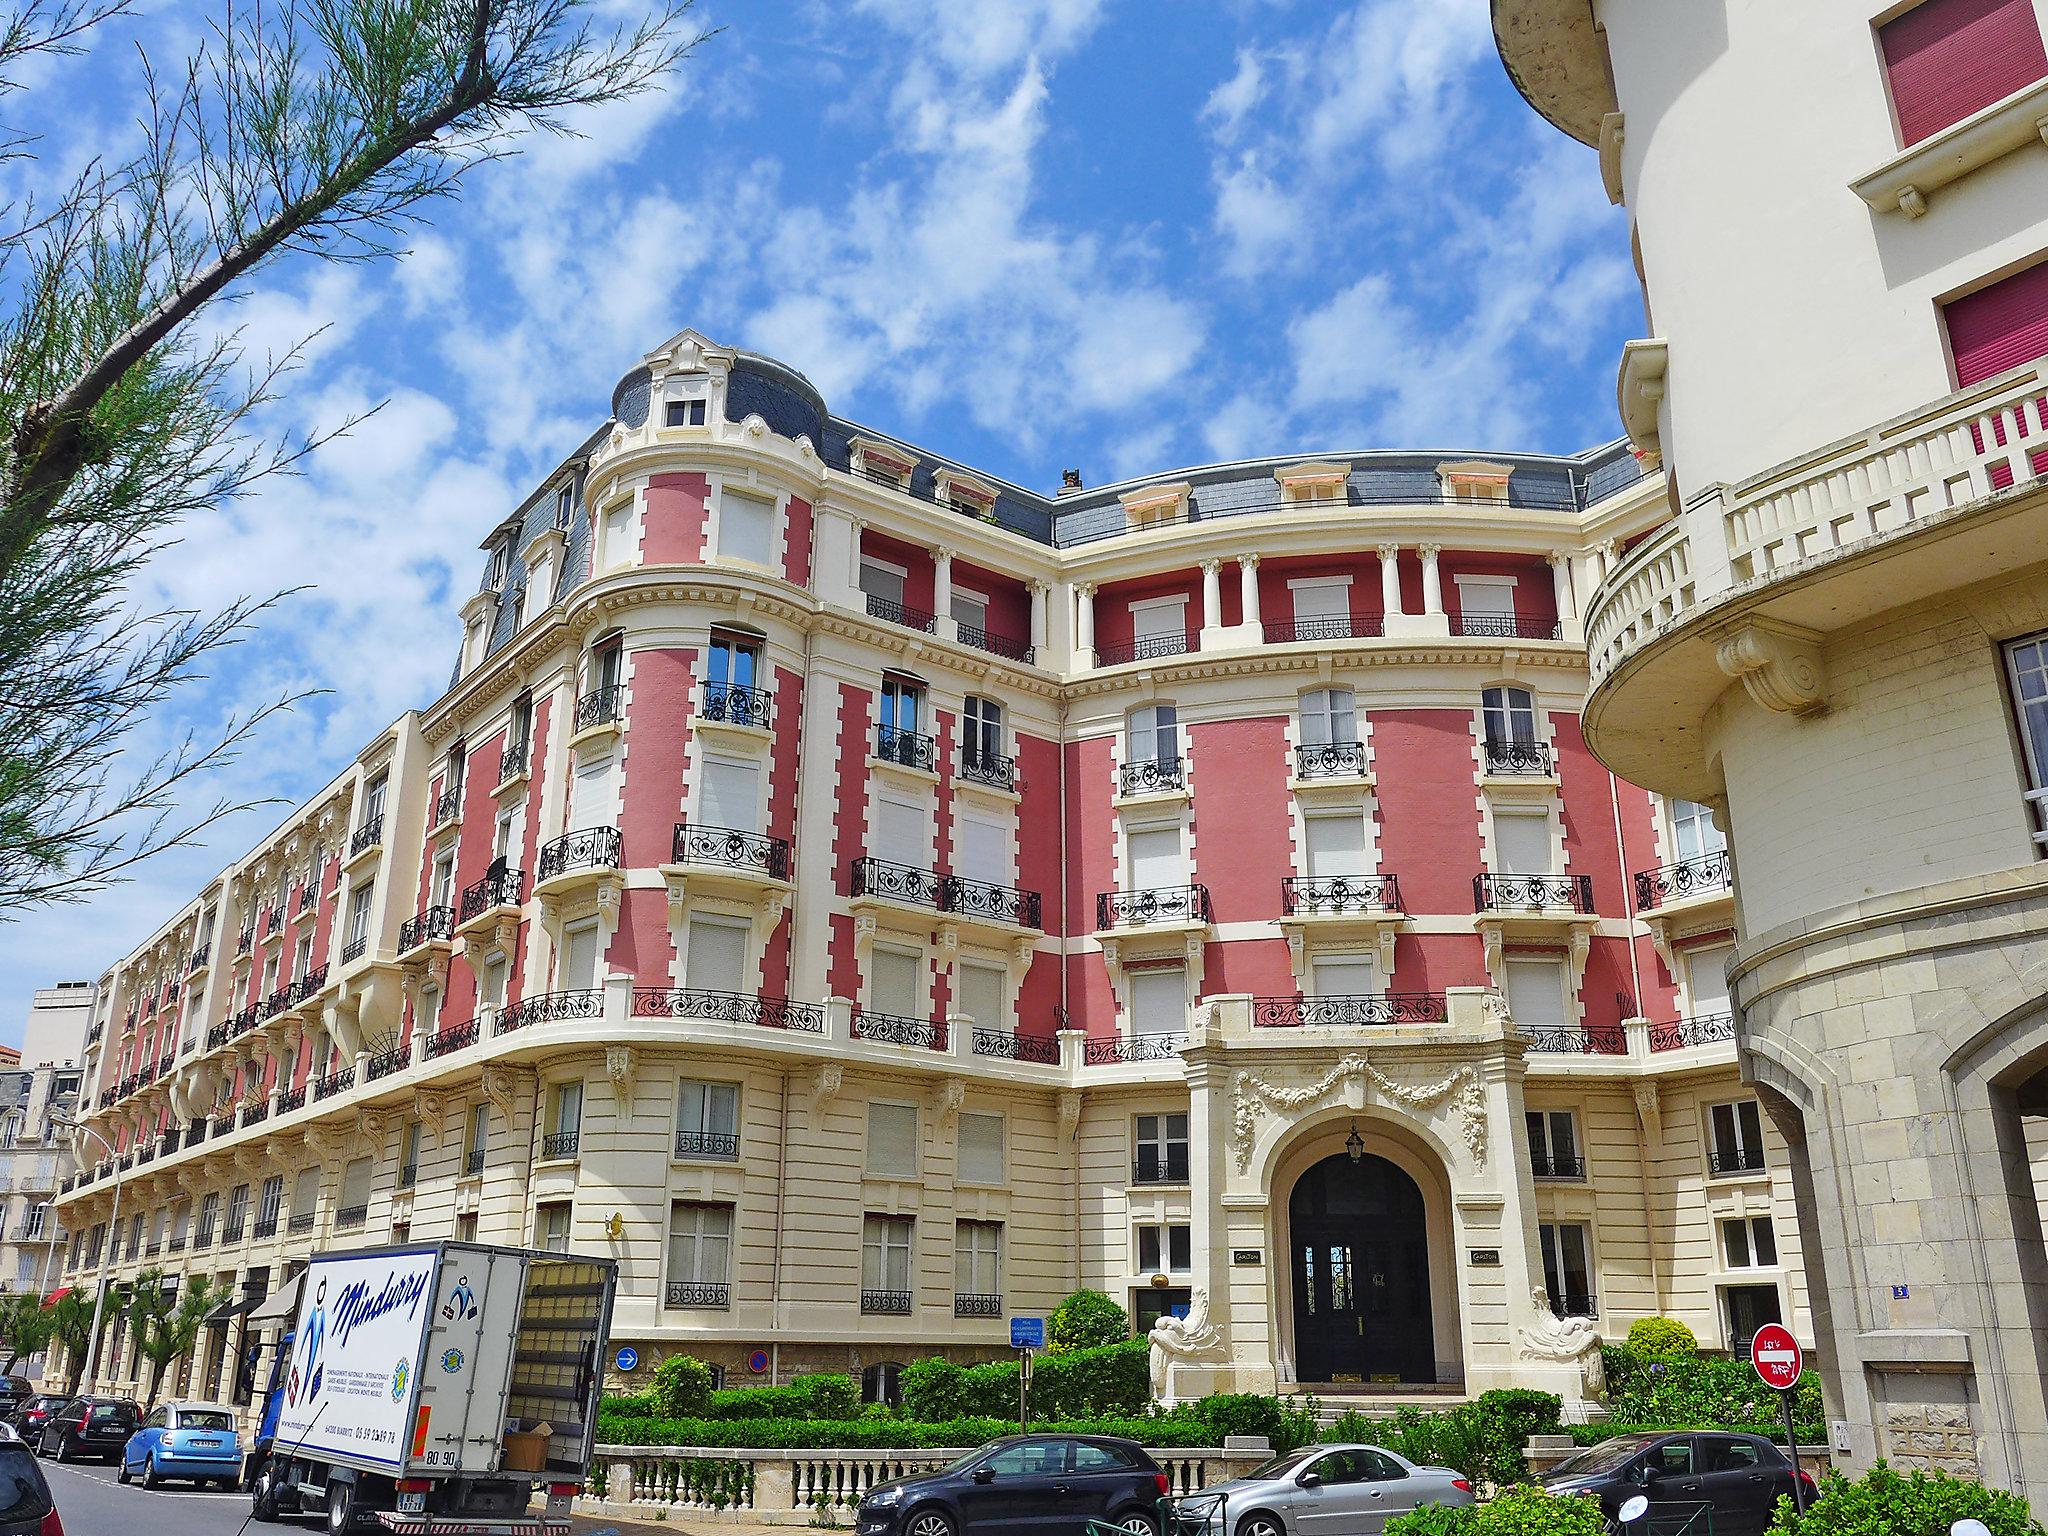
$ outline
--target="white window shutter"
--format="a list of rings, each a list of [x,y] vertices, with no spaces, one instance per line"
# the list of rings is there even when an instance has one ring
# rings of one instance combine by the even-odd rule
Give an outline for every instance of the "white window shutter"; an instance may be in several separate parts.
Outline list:
[[[749,990],[745,984],[749,932],[746,924],[696,917],[689,922],[685,970],[687,984],[691,989],[727,993],[740,993]]]
[[[1554,872],[1550,822],[1547,813],[1514,813],[1496,812],[1493,819],[1497,867],[1503,873],[1521,875],[1548,875]]]
[[[739,559],[766,566],[773,563],[773,537],[775,509],[773,500],[727,487],[721,491],[719,514],[719,553],[722,558]]]
[[[1006,824],[975,816],[962,816],[957,823],[958,856],[956,863],[957,872],[965,878],[993,885],[1008,886],[1010,878],[1009,833]]]
[[[1323,877],[1360,875],[1367,872],[1365,831],[1363,817],[1355,812],[1338,815],[1315,815],[1304,819],[1309,875]]]
[[[902,951],[877,947],[871,951],[871,1008],[875,1011],[909,1017],[921,1017],[920,956]]]
[[[959,1118],[959,1144],[957,1176],[961,1181],[978,1184],[1001,1184],[1004,1180],[1004,1155],[1005,1121],[1001,1114],[963,1112]]]
[[[1130,1033],[1134,1035],[1177,1035],[1185,1031],[1187,1010],[1184,969],[1177,967],[1129,972]]]
[[[755,764],[716,759],[706,759],[699,788],[699,823],[704,826],[751,832],[759,831],[759,767]]]
[[[917,1169],[917,1112],[914,1106],[871,1102],[868,1114],[867,1171],[871,1174],[890,1177],[914,1177]]]
[[[1563,991],[1565,970],[1560,962],[1538,959],[1508,959],[1505,964],[1509,1008],[1515,1023],[1522,1028],[1562,1028],[1567,1023]]]

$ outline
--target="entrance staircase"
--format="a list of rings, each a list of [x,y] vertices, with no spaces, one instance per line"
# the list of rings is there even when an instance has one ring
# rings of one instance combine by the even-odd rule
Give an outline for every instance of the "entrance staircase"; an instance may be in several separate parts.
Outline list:
[[[1368,1418],[1390,1418],[1402,1407],[1414,1407],[1430,1411],[1442,1410],[1473,1400],[1462,1384],[1381,1384],[1296,1382],[1281,1384],[1278,1390],[1284,1396],[1316,1400],[1318,1422],[1327,1428],[1345,1413],[1354,1411]]]

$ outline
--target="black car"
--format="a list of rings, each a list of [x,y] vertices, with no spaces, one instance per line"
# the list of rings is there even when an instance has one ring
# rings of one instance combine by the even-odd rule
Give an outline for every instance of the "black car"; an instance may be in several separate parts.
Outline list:
[[[24,1378],[13,1376],[0,1376],[0,1421],[11,1421],[22,1405],[35,1395],[35,1387]]]
[[[110,1461],[118,1458],[143,1417],[137,1404],[130,1400],[99,1397],[73,1399],[44,1423],[37,1439],[38,1454],[67,1462],[77,1457],[94,1457]]]
[[[1791,1497],[1796,1472],[1783,1450],[1765,1437],[1731,1431],[1620,1435],[1574,1455],[1544,1475],[1541,1483],[1553,1493],[1594,1493],[1611,1519],[1626,1500],[1640,1493],[1650,1500],[1650,1518],[1694,1512],[1702,1505],[1711,1507],[1714,1536],[1758,1536],[1767,1528],[1779,1496]],[[1811,1499],[1815,1484],[1802,1468],[1796,1474]]]
[[[938,1471],[877,1484],[859,1503],[857,1536],[1078,1536],[1090,1519],[1102,1520],[1139,1536],[1160,1536],[1169,1482],[1157,1464],[1136,1442],[1108,1437],[1060,1435],[1017,1435],[993,1441]]]
[[[60,1393],[38,1393],[21,1403],[9,1420],[20,1439],[32,1443],[36,1441],[44,1424],[72,1399],[69,1395]]]
[[[53,1495],[41,1470],[25,1444],[11,1440],[0,1440],[0,1536],[64,1536],[63,1524],[56,1511]]]

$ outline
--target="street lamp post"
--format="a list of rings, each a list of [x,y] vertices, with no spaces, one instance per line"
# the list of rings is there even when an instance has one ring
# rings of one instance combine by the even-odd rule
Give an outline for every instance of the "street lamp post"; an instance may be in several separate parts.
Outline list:
[[[102,1317],[107,1291],[107,1277],[111,1263],[112,1243],[118,1241],[121,1166],[114,1148],[101,1133],[79,1121],[52,1117],[52,1124],[89,1137],[99,1143],[113,1164],[113,1193],[108,1227],[109,1245],[102,1250],[86,1367],[80,1381],[83,1389],[90,1391],[96,1378],[101,1336]]]

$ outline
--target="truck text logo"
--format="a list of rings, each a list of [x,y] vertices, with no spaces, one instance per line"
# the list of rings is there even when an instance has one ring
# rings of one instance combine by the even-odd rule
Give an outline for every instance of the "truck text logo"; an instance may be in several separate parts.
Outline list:
[[[415,1309],[426,1288],[429,1275],[417,1273],[409,1275],[388,1277],[381,1289],[372,1295],[367,1281],[355,1281],[343,1291],[335,1309],[336,1343],[344,1343],[356,1325],[369,1322],[391,1311],[403,1310],[409,1313]]]

